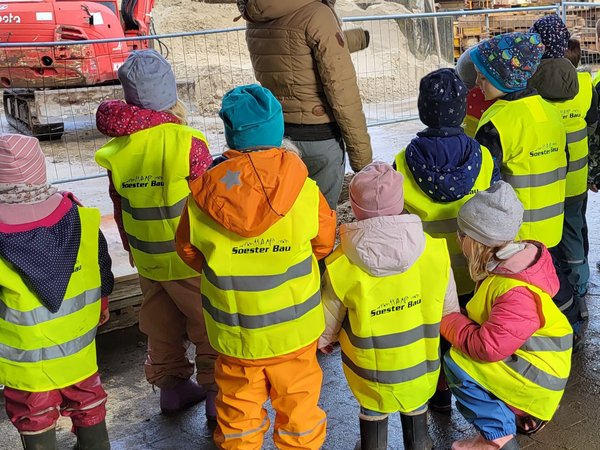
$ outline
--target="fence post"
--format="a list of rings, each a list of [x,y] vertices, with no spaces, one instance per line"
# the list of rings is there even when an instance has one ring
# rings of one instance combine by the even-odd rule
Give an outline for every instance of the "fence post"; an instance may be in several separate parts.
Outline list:
[[[567,24],[566,13],[567,15],[566,5],[564,5],[564,0],[561,0],[560,4],[556,6],[559,11],[562,18],[563,23]]]

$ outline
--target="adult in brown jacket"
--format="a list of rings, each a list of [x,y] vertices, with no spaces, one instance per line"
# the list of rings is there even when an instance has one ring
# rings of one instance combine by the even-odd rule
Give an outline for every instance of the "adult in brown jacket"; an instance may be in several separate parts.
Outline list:
[[[357,83],[355,70],[350,57],[349,44],[360,49],[368,46],[368,34],[363,31],[345,34],[341,30],[339,19],[333,10],[334,0],[238,0],[238,6],[247,23],[246,38],[256,78],[265,87],[269,89],[282,104],[285,123],[285,135],[297,145],[311,177],[316,181],[331,207],[335,209],[341,190],[345,167],[344,144],[347,151],[352,169],[357,172],[372,161],[372,151]]]

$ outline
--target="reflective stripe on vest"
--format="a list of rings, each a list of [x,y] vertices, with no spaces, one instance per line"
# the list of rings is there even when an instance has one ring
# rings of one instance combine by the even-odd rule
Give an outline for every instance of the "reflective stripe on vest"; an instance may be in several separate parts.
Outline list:
[[[503,178],[512,185],[525,210],[524,220],[518,235],[519,239],[540,241],[550,248],[555,246],[561,241],[563,224],[563,205],[565,198],[565,177],[567,172],[566,141],[566,133],[561,116],[556,108],[538,95],[534,95],[510,101],[499,99],[482,116],[479,128],[491,121],[499,134],[503,155],[501,171]]]
[[[89,377],[98,371],[94,340],[100,314],[101,280],[98,259],[98,235],[101,215],[97,209],[77,207],[81,225],[81,236],[76,263],[65,291],[65,299],[56,313],[50,313],[12,265],[0,257],[0,270],[2,274],[0,285],[0,369],[0,383],[15,389],[31,392],[45,392],[70,386]]]
[[[588,170],[587,166],[588,150],[588,143],[587,124],[585,118],[592,105],[592,96],[594,88],[592,84],[591,75],[587,72],[578,72],[579,89],[577,94],[573,99],[564,101],[551,102],[558,110],[561,115],[567,134],[567,141],[569,153],[569,157],[568,172],[566,176],[566,189],[565,194],[567,198],[578,196],[586,192],[588,187],[587,184]]]
[[[130,214],[133,219],[146,221],[153,220],[166,220],[180,217],[187,201],[187,197],[184,197],[174,205],[170,206],[153,207],[135,208],[131,206],[127,198],[121,198],[121,204],[122,210]]]
[[[174,239],[180,216],[190,191],[187,179],[190,173],[189,156],[193,138],[206,142],[204,135],[196,130],[179,124],[163,124],[158,126],[139,131],[130,135],[112,139],[96,153],[96,161],[111,172],[113,185],[121,197],[123,224],[138,272],[148,279],[160,281],[190,278],[199,274],[185,264],[177,254]]]
[[[353,372],[360,377],[373,383],[388,384],[399,384],[417,380],[429,374],[435,374],[436,378],[439,375],[440,363],[439,359],[423,361],[416,365],[405,369],[389,370],[388,371],[367,369],[357,366],[343,351],[341,357],[343,364],[349,368]]]
[[[548,294],[537,287],[518,280],[495,275],[487,278],[483,281],[472,299],[467,305],[468,318],[481,325],[487,318],[495,300],[516,287],[524,287],[540,300],[543,326],[538,330],[510,357],[498,362],[482,362],[472,359],[453,347],[450,356],[460,367],[483,387],[501,400],[542,420],[549,420],[558,406],[568,379],[571,365],[572,330],[566,318],[558,309]]]
[[[410,213],[418,215],[422,221],[424,231],[433,237],[445,239],[450,253],[452,267],[459,295],[464,295],[473,292],[475,285],[470,276],[466,260],[458,243],[456,233],[458,229],[456,218],[460,207],[478,191],[487,189],[490,185],[494,167],[494,163],[488,149],[481,145],[482,159],[482,164],[471,191],[461,199],[445,203],[435,201],[422,191],[413,176],[411,171],[406,162],[405,149],[396,155],[395,161],[397,170],[404,174],[404,193],[405,207]]]
[[[89,345],[94,341],[96,334],[96,328],[93,328],[83,335],[64,343],[38,349],[30,350],[25,350],[13,347],[0,343],[0,357],[7,360],[18,363],[29,363],[67,357],[75,354],[79,352]]]
[[[201,282],[202,300],[209,341],[218,352],[231,356],[246,359],[256,359],[280,356],[299,349],[315,341],[324,330],[324,317],[320,300],[320,277],[317,263],[312,251],[311,241],[319,232],[319,191],[314,181],[307,178],[302,189],[290,211],[259,236],[247,238],[231,233],[201,210],[192,199],[188,204],[191,243],[205,256]],[[260,252],[239,250],[260,248]]]
[[[101,292],[100,288],[95,288],[86,291],[72,298],[64,300],[59,310],[55,313],[51,313],[44,305],[29,311],[23,311],[7,306],[0,298],[0,318],[4,321],[19,325],[30,326],[45,322],[77,312],[85,307],[94,303],[101,297]]]
[[[439,372],[439,331],[442,309],[450,273],[450,262],[445,240],[426,237],[425,249],[415,263],[404,273],[380,277],[372,276],[350,261],[340,245],[326,260],[327,270],[332,289],[347,309],[347,316],[343,324],[339,337],[344,372],[353,393],[362,407],[384,413],[395,411],[410,412],[422,406],[434,393]]]

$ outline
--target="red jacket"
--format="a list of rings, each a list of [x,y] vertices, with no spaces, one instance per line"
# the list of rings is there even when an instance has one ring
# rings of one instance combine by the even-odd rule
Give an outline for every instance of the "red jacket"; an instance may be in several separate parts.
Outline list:
[[[180,123],[179,119],[168,112],[149,110],[128,104],[120,100],[108,100],[101,103],[96,114],[96,122],[98,130],[109,137],[117,137],[129,135],[139,131],[157,126],[166,123]],[[199,139],[193,138],[190,150],[190,173],[189,178],[190,182],[202,175],[212,163],[212,157],[205,143]],[[129,246],[123,226],[121,204],[121,196],[114,187],[110,170],[108,174],[109,182],[109,194],[114,205],[114,218],[118,228],[124,249],[129,252]]]
[[[531,291],[524,287],[517,287],[500,296],[493,304],[488,320],[480,325],[460,313],[452,313],[443,318],[441,324],[441,334],[455,347],[475,360],[494,362],[502,360],[510,356],[543,325],[543,317],[539,300]],[[526,282],[539,288],[553,296],[559,291],[559,281],[554,268],[551,256],[545,246],[537,242],[529,242],[526,248],[500,265],[493,273]]]

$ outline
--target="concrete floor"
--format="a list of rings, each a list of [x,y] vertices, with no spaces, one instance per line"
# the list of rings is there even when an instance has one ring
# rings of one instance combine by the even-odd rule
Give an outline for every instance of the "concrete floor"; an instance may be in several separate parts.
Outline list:
[[[193,450],[213,448],[211,434],[204,420],[204,405],[200,404],[176,417],[166,417],[160,414],[158,406],[158,394],[144,381],[143,364],[145,357],[145,338],[134,327],[98,337],[99,364],[104,384],[109,396],[107,421],[113,449],[120,450]],[[572,374],[560,408],[552,422],[532,438],[518,437],[522,448],[532,450],[577,449],[587,450],[600,449],[600,274],[594,266],[600,258],[600,215],[600,195],[591,194],[588,210],[591,251],[590,257],[592,273],[589,298],[590,326],[583,351],[574,356]],[[338,349],[332,356],[319,355],[324,373],[321,402],[328,415],[328,436],[323,448],[330,450],[352,449],[359,435],[357,418],[358,406],[346,385],[341,366]],[[475,434],[473,429],[454,408],[450,415],[430,413],[430,432],[435,442],[435,449],[449,449],[453,440]],[[370,130],[373,140],[377,143],[376,158],[391,161],[391,155],[407,142],[420,125],[412,123]],[[17,432],[5,417],[3,401],[0,395],[0,450],[21,448]],[[106,202],[86,198],[87,193],[98,195],[99,190],[106,192],[105,187],[99,188],[88,182],[83,190],[82,182],[70,187],[88,205],[98,206],[109,212],[111,208]],[[71,434],[69,421],[61,419],[58,426],[59,449],[70,449],[75,441]],[[396,414],[390,420],[389,447],[395,449],[403,449],[399,418]],[[268,437],[264,449],[274,449]]]

